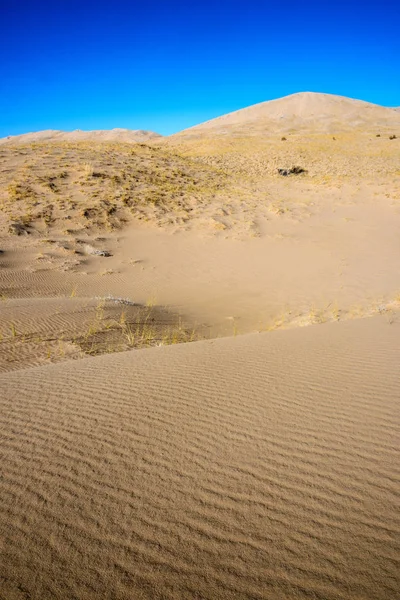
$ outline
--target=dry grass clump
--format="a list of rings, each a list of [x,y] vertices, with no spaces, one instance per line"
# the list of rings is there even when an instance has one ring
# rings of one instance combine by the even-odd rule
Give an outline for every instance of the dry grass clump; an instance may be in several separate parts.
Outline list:
[[[279,168],[278,171],[279,175],[284,176],[296,175],[305,174],[307,173],[307,170],[302,167],[298,166],[292,166],[294,167],[282,169],[284,168]]]
[[[101,300],[96,309],[96,318],[81,336],[74,339],[74,343],[78,344],[85,354],[95,355],[122,351],[134,348],[139,349],[152,346],[159,346],[190,342],[200,337],[194,328],[185,327],[180,317],[168,313],[159,307],[148,305],[134,305],[127,306],[122,310],[118,319],[105,318],[104,310],[106,301]]]
[[[29,219],[29,233],[39,232],[43,236],[60,232],[93,232],[120,229],[133,219],[157,225],[182,229],[200,227],[221,236],[257,234],[259,212],[281,214],[288,212],[276,204],[273,188],[279,183],[287,197],[291,185],[306,185],[316,190],[322,185],[331,189],[348,183],[353,185],[384,182],[399,175],[397,154],[387,131],[378,142],[374,133],[358,132],[340,134],[332,145],[332,134],[290,132],[290,144],[281,144],[281,135],[257,135],[251,131],[236,131],[234,135],[203,134],[186,137],[174,136],[154,145],[142,144],[69,142],[38,143],[16,146],[7,145],[2,150],[2,163],[0,173],[0,209],[5,215],[7,225]],[[282,175],[299,175],[292,181],[284,181]],[[298,218],[292,211],[288,218]]]
[[[44,187],[48,188],[51,192],[55,193],[59,193],[61,191],[59,185],[59,180],[65,180],[68,176],[68,172],[64,170],[58,173],[46,174],[38,177],[37,182]]]
[[[48,326],[49,314],[44,327],[40,319],[26,321],[18,315],[15,319],[0,320],[0,371],[13,370],[31,365],[83,357],[87,355],[97,355],[149,347],[191,342],[203,337],[200,331],[185,323],[180,316],[150,302],[144,305],[135,303],[127,299],[109,296],[92,301],[89,306],[76,296],[76,290],[74,287],[68,299],[64,300],[63,318],[51,319],[51,307],[49,308],[52,327]]]
[[[393,151],[393,144],[388,137],[377,140],[374,134],[362,131],[347,132],[336,137],[336,143],[332,145],[332,135],[327,133],[291,133],[290,144],[281,143],[281,137],[263,132],[250,130],[246,132],[238,131],[233,135],[220,135],[203,132],[190,137],[176,136],[166,140],[164,144],[182,154],[219,168],[231,174],[240,175],[242,181],[269,181],[277,176],[277,170],[284,165],[302,165],[308,171],[311,183],[319,184],[319,178],[327,176],[340,183],[347,180],[374,181],[379,177],[393,176],[398,169],[398,157]]]
[[[319,306],[313,305],[307,310],[297,312],[288,308],[280,314],[275,316],[266,326],[262,331],[271,331],[279,329],[287,329],[321,324],[330,322],[341,321],[371,317],[381,314],[386,314],[388,317],[388,322],[391,324],[398,320],[400,313],[400,294],[396,294],[392,297],[378,302],[367,302],[354,305],[346,308],[340,307],[337,301],[330,302],[324,306]]]
[[[32,187],[24,182],[22,181],[18,183],[10,183],[7,187],[7,191],[9,196],[14,202],[34,200],[36,198],[36,194]]]
[[[29,227],[31,222],[31,218],[27,215],[25,215],[19,219],[15,221],[11,221],[8,228],[8,232],[12,235],[20,236],[22,235],[26,235],[30,233]]]
[[[31,217],[32,228],[42,232],[50,227],[56,227],[66,220],[72,221],[76,229],[112,229],[119,228],[132,217],[164,225],[172,215],[189,220],[193,215],[193,206],[199,211],[226,188],[228,176],[219,169],[179,155],[172,150],[153,147],[142,144],[121,144],[105,143],[97,144],[64,142],[51,144],[37,143],[16,147],[8,146],[2,150],[3,169],[0,173],[0,207],[8,218],[20,219],[28,213]]]

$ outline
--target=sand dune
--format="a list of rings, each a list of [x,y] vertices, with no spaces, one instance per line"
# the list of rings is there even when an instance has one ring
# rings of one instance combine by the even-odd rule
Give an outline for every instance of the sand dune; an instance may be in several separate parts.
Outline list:
[[[131,143],[144,142],[153,139],[161,138],[160,134],[151,131],[139,130],[132,130],[119,128],[115,128],[111,130],[101,130],[87,131],[77,130],[69,132],[54,130],[48,130],[14,136],[10,136],[0,139],[0,144],[22,144],[40,142],[59,142],[63,141],[68,142],[87,141],[98,142],[102,141]]]
[[[180,132],[177,136],[195,135],[206,133],[211,130],[215,133],[231,133],[235,130],[240,130],[249,133],[253,130],[257,133],[264,132],[278,132],[312,130],[320,132],[343,131],[368,127],[375,129],[384,127],[400,127],[400,117],[393,113],[392,109],[362,101],[336,95],[305,92],[301,92],[286,97],[257,104],[222,116]]]
[[[383,317],[291,331],[240,337],[83,360],[77,363],[42,367],[0,377],[2,456],[1,502],[4,518],[1,522],[2,562],[0,585],[2,598],[13,599],[103,598],[306,599],[394,599],[400,592],[398,563],[400,526],[398,515],[399,487],[399,324],[389,325]]]
[[[400,128],[399,107],[386,107],[363,101],[337,95],[311,92],[300,92],[285,97],[260,103],[226,114],[177,133],[171,138],[203,135],[211,132],[221,134],[244,132],[248,134],[306,131],[323,133],[369,129],[373,131]],[[133,130],[121,128],[115,128],[110,130],[74,131],[47,130],[0,138],[0,144],[25,144],[39,142],[77,142],[81,141],[96,142],[104,141],[133,143],[142,142],[160,142],[164,139],[160,134],[146,130]]]
[[[186,156],[239,175],[243,184],[252,181],[252,191],[247,195],[253,197],[261,187],[263,195],[269,191],[267,181],[278,176],[278,169],[288,170],[296,165],[307,171],[308,178],[319,185],[328,183],[338,187],[346,179],[355,187],[366,180],[373,185],[384,176],[390,176],[389,186],[398,179],[399,165],[400,113],[392,109],[353,99],[333,95],[304,92],[248,107],[201,124],[161,140],[160,145],[166,146]]]
[[[400,597],[399,441],[400,349],[399,229],[400,225],[399,111],[326,94],[303,93],[244,109],[165,139],[149,132],[42,132],[0,140],[0,578],[0,600],[190,599],[197,600],[391,600]]]

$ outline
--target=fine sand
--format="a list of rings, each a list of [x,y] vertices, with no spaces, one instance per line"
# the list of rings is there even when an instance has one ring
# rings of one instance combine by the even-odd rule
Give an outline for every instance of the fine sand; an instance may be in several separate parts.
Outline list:
[[[71,142],[84,141],[97,142],[101,141],[127,143],[133,143],[146,142],[152,139],[161,138],[160,134],[151,131],[139,130],[133,130],[118,128],[110,130],[102,130],[86,131],[78,130],[67,132],[55,130],[48,130],[13,136],[0,139],[0,145],[25,144],[29,143],[50,142]]]
[[[389,324],[383,317],[132,352],[0,375],[2,455],[2,566],[1,573],[2,599],[154,598],[343,599],[387,600],[398,597],[400,586],[398,563],[400,549],[399,490],[399,323]]]
[[[203,133],[208,129],[218,132],[237,131],[245,126],[246,132],[259,130],[286,132],[293,133],[306,130],[323,132],[351,130],[372,127],[392,127],[400,124],[400,115],[393,115],[393,109],[362,101],[330,94],[303,92],[294,94],[275,100],[260,103],[211,120],[186,130],[177,135],[189,135]]]
[[[393,600],[400,597],[399,443],[400,439],[400,112],[334,95],[302,93],[247,108],[164,139],[150,132],[41,132],[0,141],[0,600],[134,600],[138,599]]]

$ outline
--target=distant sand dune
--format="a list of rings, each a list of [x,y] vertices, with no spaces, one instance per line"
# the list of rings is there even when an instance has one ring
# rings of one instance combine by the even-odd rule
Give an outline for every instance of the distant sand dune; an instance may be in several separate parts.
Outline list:
[[[0,377],[1,484],[1,555],[0,596],[8,600],[168,598],[245,599],[389,600],[400,594],[398,562],[400,546],[399,494],[399,325],[379,318],[120,354],[33,369]]]
[[[242,130],[247,133],[263,131],[268,132],[306,130],[312,130],[320,132],[329,131],[341,131],[369,127],[373,128],[391,126],[400,127],[400,116],[393,112],[393,109],[350,98],[335,95],[309,92],[301,92],[278,99],[260,103],[216,118],[181,132],[177,136],[204,134],[210,129],[215,133],[231,133],[235,130]]]
[[[337,95],[311,92],[300,92],[280,98],[260,103],[229,113],[194,126],[166,138],[159,134],[148,130],[132,130],[124,128],[116,128],[109,130],[75,131],[46,130],[1,138],[0,145],[39,142],[69,142],[88,141],[99,142],[103,141],[114,142],[160,142],[170,138],[203,135],[210,132],[228,134],[241,131],[247,134],[264,132],[275,133],[279,132],[312,131],[324,132],[353,130],[363,128],[381,128],[400,127],[400,107],[386,107],[363,101]]]
[[[117,128],[110,130],[101,130],[87,131],[77,130],[69,132],[54,130],[48,130],[30,133],[14,136],[10,136],[0,139],[0,144],[7,144],[41,142],[59,142],[63,141],[67,142],[88,141],[98,142],[102,141],[115,142],[142,142],[157,138],[161,138],[160,134],[151,131],[139,130],[133,130]]]

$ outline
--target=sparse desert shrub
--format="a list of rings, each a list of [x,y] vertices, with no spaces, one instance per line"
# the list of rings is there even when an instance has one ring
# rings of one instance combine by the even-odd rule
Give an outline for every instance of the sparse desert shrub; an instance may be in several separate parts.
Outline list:
[[[19,221],[18,221],[10,223],[9,230],[8,228],[10,234],[19,236],[24,235],[26,235],[30,232],[27,230],[27,226],[23,223]]]
[[[397,136],[394,134],[390,136],[389,137],[390,140],[397,139]]]
[[[296,175],[307,173],[307,171],[303,168],[299,166],[293,166],[292,168],[288,169],[284,169],[280,168],[278,169],[278,173],[282,176],[288,176],[293,174]]]
[[[46,175],[38,178],[39,182],[44,186],[48,188],[54,193],[58,193],[59,189],[55,181],[59,178],[63,179],[67,176],[67,172],[62,172],[58,174]]]
[[[116,212],[117,208],[117,206],[115,203],[111,203],[107,200],[103,200],[101,203],[101,208],[103,208],[107,215],[110,215]]]
[[[81,215],[87,219],[94,218],[97,214],[97,210],[94,208],[86,208],[81,211]]]
[[[39,218],[43,219],[46,224],[48,225],[53,222],[53,211],[54,207],[52,204],[48,204],[39,212],[35,215],[35,218]]]
[[[286,137],[282,137],[281,140],[282,141],[287,141],[287,138]]]
[[[21,200],[34,199],[36,195],[32,188],[28,185],[20,183],[13,183],[8,186],[7,190],[11,199],[14,200]]]
[[[381,137],[381,135],[380,134],[376,134],[376,137]]]
[[[290,173],[293,174],[300,174],[308,172],[303,168],[299,166],[294,166],[290,169]]]

